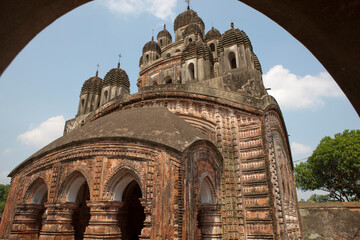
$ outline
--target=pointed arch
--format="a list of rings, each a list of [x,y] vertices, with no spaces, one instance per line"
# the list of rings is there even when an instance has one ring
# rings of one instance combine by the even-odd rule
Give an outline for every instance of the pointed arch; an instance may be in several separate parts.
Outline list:
[[[199,200],[200,204],[214,204],[216,201],[216,193],[213,180],[208,172],[204,172],[206,173],[203,173],[200,179],[199,190]]]
[[[193,80],[195,77],[195,70],[194,63],[189,63],[188,67],[189,79],[189,80]]]
[[[74,170],[73,172],[69,174],[63,183],[60,189],[59,190],[59,200],[65,202],[74,202],[76,201],[77,195],[81,187],[83,186],[85,182],[89,185],[90,185],[90,183],[83,173],[79,170]]]
[[[231,51],[231,52],[228,53],[228,57],[230,68],[231,69],[236,69],[237,67],[236,58],[235,53]]]
[[[41,204],[45,202],[47,202],[48,192],[48,187],[44,179],[40,177],[39,177],[31,183],[26,191],[24,199],[24,202],[27,203]]]
[[[122,167],[114,173],[109,179],[106,183],[105,186],[103,195],[105,199],[116,201],[122,201],[122,199],[124,191],[129,184],[134,181],[139,185],[142,194],[144,197],[143,185],[142,187],[141,181],[139,176],[135,170],[128,167]]]

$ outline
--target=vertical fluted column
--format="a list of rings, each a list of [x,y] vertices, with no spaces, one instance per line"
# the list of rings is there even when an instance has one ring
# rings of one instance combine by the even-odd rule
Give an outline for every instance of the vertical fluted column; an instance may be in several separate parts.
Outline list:
[[[44,207],[39,204],[21,204],[17,206],[11,233],[10,235],[10,239],[14,239],[33,240],[38,239],[41,225],[41,219]]]
[[[144,240],[152,238],[151,237],[151,203],[147,202],[144,198],[140,198],[142,199],[139,199],[141,204],[144,208],[145,218],[144,222],[144,226],[139,237],[140,240]]]
[[[79,206],[75,203],[69,202],[67,203],[48,203],[44,205],[47,209],[47,217],[40,233],[39,240],[74,240],[74,236],[75,232],[72,222],[72,218],[74,210]]]
[[[90,207],[90,211],[91,217],[88,225],[85,232],[84,236],[84,240],[104,239],[121,239],[121,231],[118,219],[119,217],[119,210],[123,204],[122,202],[114,201],[87,201],[87,206]]]
[[[222,239],[222,234],[221,229],[222,225],[220,209],[220,205],[211,204],[207,204],[205,205],[201,205],[199,208],[199,213],[198,211],[199,217],[199,223],[198,223],[201,230],[201,239],[206,240],[211,240]]]

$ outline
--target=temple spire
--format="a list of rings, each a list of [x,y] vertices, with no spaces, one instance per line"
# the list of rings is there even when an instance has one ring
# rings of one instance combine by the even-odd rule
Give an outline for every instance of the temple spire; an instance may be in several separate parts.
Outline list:
[[[122,56],[121,54],[117,55],[119,56],[118,67],[119,69],[120,67],[120,60]]]
[[[101,65],[97,64],[97,66],[96,77],[98,77],[99,66]]]
[[[187,10],[190,10],[190,0],[185,0],[185,1],[187,4]]]

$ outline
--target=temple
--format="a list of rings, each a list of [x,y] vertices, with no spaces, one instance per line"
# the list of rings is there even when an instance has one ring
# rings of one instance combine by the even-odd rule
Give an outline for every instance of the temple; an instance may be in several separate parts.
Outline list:
[[[178,15],[174,22],[174,36],[165,28],[144,45],[139,62],[140,69],[137,81],[138,93],[130,94],[130,81],[126,72],[120,65],[108,71],[103,80],[97,74],[85,81],[82,87],[76,116],[65,123],[64,135],[32,155],[10,173],[11,187],[0,227],[0,237],[7,239],[49,240],[100,239],[228,239],[302,239],[292,161],[287,132],[280,109],[275,99],[269,95],[263,85],[261,65],[245,32],[237,29],[232,22],[229,29],[222,34],[213,27],[206,33],[204,23],[194,10],[189,9]]]

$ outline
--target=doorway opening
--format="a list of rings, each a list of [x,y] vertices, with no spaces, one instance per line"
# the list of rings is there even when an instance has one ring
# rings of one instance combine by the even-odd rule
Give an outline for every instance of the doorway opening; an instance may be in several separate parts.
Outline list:
[[[86,205],[86,201],[91,199],[90,198],[90,194],[88,185],[86,181],[81,185],[81,186],[77,194],[76,201],[74,202],[78,204],[78,205],[73,214],[73,223],[75,234],[75,240],[83,240],[85,230],[89,223],[90,217],[90,208]]]
[[[122,240],[135,240],[139,239],[139,236],[144,225],[145,216],[144,209],[140,202],[140,198],[142,198],[142,193],[140,187],[137,182],[134,180],[128,184],[124,190],[122,197],[122,201],[124,204],[120,211],[120,226],[122,234]]]

